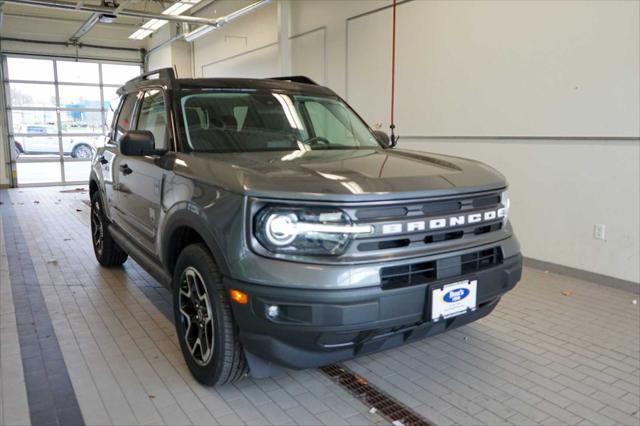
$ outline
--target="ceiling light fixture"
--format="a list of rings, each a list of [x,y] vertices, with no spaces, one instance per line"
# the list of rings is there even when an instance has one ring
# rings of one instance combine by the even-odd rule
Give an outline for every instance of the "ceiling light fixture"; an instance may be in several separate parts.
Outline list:
[[[136,30],[134,33],[129,36],[129,39],[140,40],[144,39],[145,38],[149,35],[153,33],[153,31],[140,28],[141,29]]]
[[[169,21],[158,19],[151,19],[143,24],[140,29],[139,29],[129,36],[129,39],[133,39],[142,40],[165,25]],[[176,2],[163,11],[162,14],[175,16],[180,15],[187,11],[202,0],[181,0]],[[147,32],[141,32],[141,29],[151,30]]]

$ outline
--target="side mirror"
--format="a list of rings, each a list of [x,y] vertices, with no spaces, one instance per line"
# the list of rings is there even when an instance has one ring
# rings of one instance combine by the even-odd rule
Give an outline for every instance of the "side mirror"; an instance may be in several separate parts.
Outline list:
[[[120,151],[123,155],[130,156],[142,156],[158,154],[159,153],[155,148],[155,142],[153,134],[149,131],[143,130],[138,131],[128,131],[120,138],[119,145]]]
[[[377,140],[381,143],[387,148],[391,148],[393,146],[390,139],[389,135],[384,132],[385,131],[378,130],[374,130],[373,132]]]

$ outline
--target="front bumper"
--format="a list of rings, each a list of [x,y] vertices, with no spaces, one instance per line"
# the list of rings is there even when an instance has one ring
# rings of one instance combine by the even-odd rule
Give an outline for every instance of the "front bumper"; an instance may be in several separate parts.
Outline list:
[[[512,289],[521,278],[522,266],[522,257],[518,254],[504,259],[499,265],[468,274],[435,281],[428,284],[385,290],[378,286],[344,290],[312,290],[266,286],[226,279],[227,288],[233,288],[248,293],[250,301],[247,305],[232,304],[234,316],[239,328],[239,338],[250,358],[290,368],[310,368],[350,359],[358,355],[391,348],[472,322],[489,314],[496,306],[503,294]],[[429,297],[433,288],[467,279],[477,279],[477,309],[472,312],[436,322],[431,321]],[[274,320],[267,317],[268,306],[277,305],[279,314]]]

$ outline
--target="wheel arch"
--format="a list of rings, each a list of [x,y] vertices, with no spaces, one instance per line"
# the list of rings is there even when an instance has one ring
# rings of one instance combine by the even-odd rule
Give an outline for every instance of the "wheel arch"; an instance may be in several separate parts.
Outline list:
[[[162,234],[166,236],[162,241],[162,262],[172,275],[180,252],[188,245],[196,243],[203,243],[208,249],[223,275],[229,276],[229,268],[225,258],[220,247],[212,233],[208,231],[208,226],[204,220],[194,214],[187,211],[178,211],[171,215],[169,223]]]

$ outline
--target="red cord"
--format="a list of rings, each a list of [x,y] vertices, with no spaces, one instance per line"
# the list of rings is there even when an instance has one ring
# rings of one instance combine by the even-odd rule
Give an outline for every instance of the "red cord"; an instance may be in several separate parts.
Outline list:
[[[395,126],[394,120],[395,98],[395,72],[396,40],[396,0],[393,0],[392,25],[392,64],[391,87],[391,124],[392,133]]]

